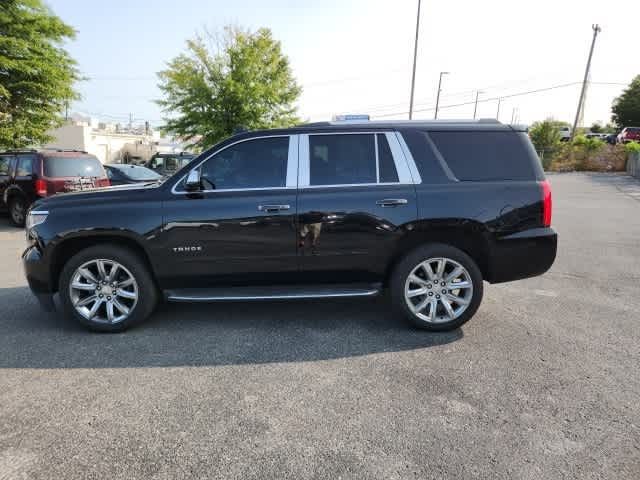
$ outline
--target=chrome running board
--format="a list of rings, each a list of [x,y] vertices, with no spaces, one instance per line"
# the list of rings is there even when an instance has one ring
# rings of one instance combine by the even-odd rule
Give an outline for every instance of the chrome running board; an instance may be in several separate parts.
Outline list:
[[[165,298],[172,302],[207,302],[230,301],[279,300],[348,297],[371,297],[380,293],[381,284],[336,284],[332,285],[294,285],[272,286],[242,287],[222,287],[174,289],[164,291]]]

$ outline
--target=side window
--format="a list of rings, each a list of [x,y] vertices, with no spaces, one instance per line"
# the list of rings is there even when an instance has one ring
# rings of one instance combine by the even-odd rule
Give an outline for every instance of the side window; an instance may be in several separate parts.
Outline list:
[[[514,132],[448,131],[431,131],[429,135],[456,178],[463,181],[520,180],[529,180],[537,178],[533,169],[534,160],[526,148],[528,140]]]
[[[377,176],[375,138],[373,134],[342,134],[330,135],[309,135],[310,185],[336,185],[377,183]]]
[[[11,158],[13,157],[5,156],[0,156],[0,176],[6,176],[10,175],[10,170]]]
[[[382,134],[377,134],[379,174],[379,183],[397,183],[399,180],[396,168],[390,147],[389,146],[386,136]]]
[[[23,156],[18,158],[18,164],[16,174],[17,177],[32,175],[33,157],[31,156]]]
[[[178,167],[178,163],[176,158],[174,157],[167,157],[163,160],[165,160],[165,169],[168,171],[176,171]]]
[[[289,137],[270,137],[245,141],[229,147],[218,153],[202,164],[201,169],[201,176],[205,189],[239,189],[285,187],[289,142]]]
[[[154,169],[158,169],[162,167],[163,163],[163,158],[161,157],[156,157],[153,161],[151,165],[151,168]]]
[[[108,168],[105,168],[105,171],[108,179],[110,179],[110,180],[114,178],[114,175],[112,170]]]

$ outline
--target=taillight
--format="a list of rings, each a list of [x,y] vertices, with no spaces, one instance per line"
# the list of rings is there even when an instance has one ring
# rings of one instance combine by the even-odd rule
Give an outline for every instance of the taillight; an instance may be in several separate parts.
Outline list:
[[[45,180],[41,179],[37,179],[36,181],[35,179],[35,188],[37,196],[46,197],[48,194],[47,182]]]
[[[547,179],[539,183],[540,184],[542,195],[543,208],[542,215],[542,222],[545,227],[551,227],[552,211],[552,197],[550,185]]]

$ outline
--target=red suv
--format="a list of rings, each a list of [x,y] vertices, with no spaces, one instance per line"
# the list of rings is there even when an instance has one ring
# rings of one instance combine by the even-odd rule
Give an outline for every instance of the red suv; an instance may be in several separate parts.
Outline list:
[[[11,150],[0,153],[0,207],[8,209],[12,222],[17,226],[24,226],[26,213],[30,205],[39,198],[50,196],[56,193],[83,190],[99,187],[109,186],[110,182],[100,161],[94,156],[81,151],[71,150]]]
[[[640,127],[625,127],[620,133],[617,138],[618,143],[627,143],[633,141],[640,142]]]

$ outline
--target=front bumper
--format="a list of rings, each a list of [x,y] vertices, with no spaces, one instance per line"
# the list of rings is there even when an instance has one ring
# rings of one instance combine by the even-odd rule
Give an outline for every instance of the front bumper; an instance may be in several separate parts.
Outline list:
[[[506,236],[495,241],[491,249],[489,269],[490,273],[488,281],[492,283],[499,283],[531,277],[543,274],[553,265],[557,251],[557,234],[552,227],[532,229]]]
[[[42,308],[46,311],[55,311],[55,306],[53,299],[53,292],[50,285],[49,270],[47,265],[43,260],[42,254],[36,246],[32,245],[25,250],[22,255],[22,262],[26,278],[30,288],[38,300]]]

